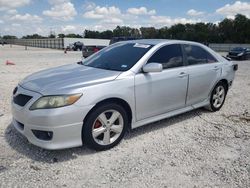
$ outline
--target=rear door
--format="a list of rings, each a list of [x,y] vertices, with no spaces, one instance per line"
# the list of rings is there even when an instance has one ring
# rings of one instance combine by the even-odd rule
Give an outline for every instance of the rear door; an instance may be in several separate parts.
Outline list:
[[[136,107],[136,112],[137,120],[141,120],[147,118],[162,114],[176,109],[183,108],[185,105],[186,94],[187,90],[188,76],[185,69],[187,69],[183,65],[183,56],[181,46],[178,44],[171,44],[173,45],[168,45],[161,48],[149,59],[147,63],[161,63],[163,67],[163,71],[154,73],[145,73],[141,72],[135,75],[135,85]]]
[[[187,44],[183,45],[185,57],[187,64],[187,72],[189,75],[189,79],[187,99],[186,104],[187,106],[197,104],[197,103],[205,101],[209,96],[212,89],[220,77],[222,69],[222,64],[216,60],[216,58],[211,54],[200,46],[192,45],[185,45]]]

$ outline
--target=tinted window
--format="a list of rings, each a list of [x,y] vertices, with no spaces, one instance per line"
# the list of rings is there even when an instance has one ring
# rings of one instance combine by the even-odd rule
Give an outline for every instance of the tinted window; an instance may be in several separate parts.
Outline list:
[[[188,45],[184,45],[184,48],[187,56],[187,60],[189,65],[202,64],[217,62],[217,61],[212,55],[202,48],[198,46]]]
[[[237,48],[233,48],[232,51],[244,51],[244,48],[240,47],[235,47]]]
[[[82,63],[87,66],[98,68],[110,70],[125,71],[129,70],[132,66],[136,64],[139,59],[143,57],[143,55],[153,46],[151,45],[142,44],[134,43],[118,43],[104,49],[98,53],[97,53],[93,55],[85,61]]]
[[[156,52],[148,61],[148,63],[152,62],[161,63],[163,67],[163,69],[176,67],[183,66],[183,59],[181,47],[179,44],[174,44],[172,45],[168,45],[163,47]]]

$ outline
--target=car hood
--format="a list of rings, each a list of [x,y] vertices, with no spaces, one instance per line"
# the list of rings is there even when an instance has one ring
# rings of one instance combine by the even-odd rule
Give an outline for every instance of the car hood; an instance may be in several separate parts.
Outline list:
[[[114,80],[121,72],[94,68],[82,65],[74,64],[70,64],[72,65],[67,65],[45,70],[32,74],[24,79],[19,83],[23,88],[38,92],[42,94],[47,94],[52,93],[55,91],[64,91],[78,89],[87,86],[97,84]]]

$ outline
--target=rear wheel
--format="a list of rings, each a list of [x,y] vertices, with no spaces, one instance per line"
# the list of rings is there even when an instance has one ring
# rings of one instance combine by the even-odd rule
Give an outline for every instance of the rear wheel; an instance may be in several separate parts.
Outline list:
[[[89,147],[96,150],[104,150],[109,149],[113,147],[119,143],[123,137],[125,133],[125,131],[128,126],[128,118],[124,109],[124,108],[117,104],[112,103],[114,104],[104,104],[96,107],[90,114],[87,118],[83,126],[83,142]]]
[[[223,82],[219,82],[215,87],[212,92],[211,95],[210,99],[210,103],[208,107],[206,108],[209,109],[211,111],[216,111],[220,110],[220,109],[223,105],[224,104],[227,92],[227,89],[224,83]]]

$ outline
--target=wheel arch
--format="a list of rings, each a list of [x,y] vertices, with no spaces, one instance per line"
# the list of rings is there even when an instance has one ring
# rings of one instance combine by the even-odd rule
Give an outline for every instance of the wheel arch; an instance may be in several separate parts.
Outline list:
[[[226,86],[226,92],[227,92],[229,88],[229,84],[227,79],[222,79],[216,83],[216,85],[221,82]],[[214,87],[215,87],[215,86],[214,85]]]
[[[228,92],[229,86],[228,80],[224,78],[221,79],[215,83],[210,92],[209,91],[209,96],[208,96],[210,100],[210,97],[212,93],[212,92],[218,83],[222,82],[226,87],[226,94]]]
[[[124,108],[128,115],[129,125],[130,130],[131,128],[132,120],[133,116],[132,114],[132,110],[130,106],[127,101],[126,101],[123,99],[115,97],[110,98],[104,99],[95,104],[95,105],[87,114],[83,120],[84,123],[88,117],[97,107],[106,103],[114,103],[120,105]]]

